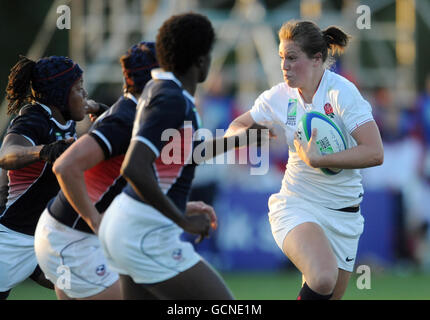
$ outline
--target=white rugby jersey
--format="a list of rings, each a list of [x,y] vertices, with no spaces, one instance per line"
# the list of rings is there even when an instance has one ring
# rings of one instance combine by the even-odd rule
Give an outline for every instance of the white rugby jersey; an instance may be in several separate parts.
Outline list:
[[[359,169],[344,169],[336,175],[326,176],[321,170],[309,167],[300,158],[294,147],[294,136],[298,123],[305,112],[317,111],[330,116],[343,132],[348,149],[357,145],[351,134],[356,128],[369,121],[373,121],[371,106],[361,95],[355,85],[343,77],[326,69],[311,104],[305,104],[297,88],[291,88],[285,82],[281,83],[262,93],[256,100],[250,112],[252,117],[256,123],[270,127],[277,122],[283,129],[289,148],[289,158],[282,184],[280,194],[296,196],[312,202],[316,202],[328,208],[337,209],[359,204],[363,196],[363,190]]]

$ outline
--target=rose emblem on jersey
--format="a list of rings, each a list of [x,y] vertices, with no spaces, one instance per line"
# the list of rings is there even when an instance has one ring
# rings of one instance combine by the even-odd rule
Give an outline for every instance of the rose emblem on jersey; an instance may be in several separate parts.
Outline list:
[[[326,103],[324,107],[325,114],[330,117],[333,118],[334,116],[334,112],[332,107],[330,103]]]
[[[178,248],[179,249],[175,249],[172,253],[172,257],[173,259],[178,261],[179,260],[182,258],[182,249]]]
[[[98,276],[102,276],[105,275],[106,269],[105,265],[103,264],[101,265],[99,265],[96,269],[96,273]]]

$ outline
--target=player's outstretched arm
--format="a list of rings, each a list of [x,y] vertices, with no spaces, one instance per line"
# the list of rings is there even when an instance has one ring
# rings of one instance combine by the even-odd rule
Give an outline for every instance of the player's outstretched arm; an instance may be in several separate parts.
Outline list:
[[[168,218],[174,222],[186,231],[190,233],[200,235],[204,237],[208,235],[210,227],[210,218],[206,215],[200,215],[184,216],[176,206],[161,190],[158,183],[153,170],[153,164],[156,156],[152,150],[144,143],[137,140],[132,140],[129,147],[122,165],[121,172],[123,176],[130,184],[138,195],[144,200]]]
[[[72,206],[92,229],[97,234],[102,215],[97,210],[89,197],[84,178],[85,171],[93,167],[105,159],[105,157],[102,149],[95,139],[89,135],[84,135],[79,139],[61,156],[57,160],[54,164],[53,169],[64,195]]]
[[[24,167],[40,160],[39,155],[40,151],[43,146],[33,146],[29,140],[24,137],[17,134],[13,134],[11,133],[6,136],[4,140],[0,149],[0,168],[7,170],[15,170],[20,169]]]
[[[273,133],[267,128],[256,123],[252,118],[249,112],[247,112],[234,120],[230,125],[224,137],[218,138],[203,142],[205,153],[203,158],[202,156],[202,162],[208,160],[233,149],[254,145],[259,146],[267,142],[270,138],[275,137]]]
[[[0,168],[7,170],[15,170],[20,169],[38,161],[45,161],[49,163],[53,163],[57,157],[61,155],[73,142],[73,138],[66,140],[60,140],[47,145],[43,145],[33,146],[29,140],[23,136],[12,133],[6,136],[0,149]]]
[[[250,111],[247,112],[239,116],[235,119],[233,120],[224,136],[226,137],[237,136],[256,125],[257,125],[252,117],[250,113]]]

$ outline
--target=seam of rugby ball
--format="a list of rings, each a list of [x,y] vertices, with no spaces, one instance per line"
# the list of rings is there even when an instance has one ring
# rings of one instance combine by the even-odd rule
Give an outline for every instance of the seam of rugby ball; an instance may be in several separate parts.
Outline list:
[[[343,135],[337,125],[330,119],[325,115],[321,113],[316,111],[313,111],[309,113],[313,113],[317,115],[322,115],[324,120],[328,120],[330,124],[334,127],[340,136],[344,145],[345,150],[347,149],[346,142],[344,139]]]
[[[309,142],[310,137],[308,133],[307,125],[307,121],[308,119],[305,114],[303,118],[302,116],[302,120],[303,130],[305,134],[307,142],[308,140]]]

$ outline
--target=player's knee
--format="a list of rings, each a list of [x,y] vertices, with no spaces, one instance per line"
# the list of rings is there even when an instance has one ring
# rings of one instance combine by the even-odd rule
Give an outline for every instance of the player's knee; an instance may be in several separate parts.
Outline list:
[[[333,293],[335,287],[337,282],[338,272],[337,268],[336,270],[327,270],[321,271],[315,275],[312,279],[309,279],[308,286],[314,291],[320,294],[321,294],[325,295]]]
[[[0,300],[6,300],[8,297],[10,293],[10,290],[5,292],[0,292]]]

